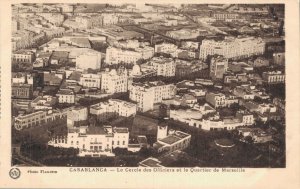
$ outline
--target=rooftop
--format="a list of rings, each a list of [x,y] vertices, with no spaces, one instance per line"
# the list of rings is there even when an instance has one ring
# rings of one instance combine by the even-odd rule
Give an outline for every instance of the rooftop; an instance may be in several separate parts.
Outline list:
[[[128,128],[122,127],[116,127],[115,129],[114,127],[114,132],[119,133],[128,133],[128,131],[129,133]]]
[[[150,157],[140,162],[139,164],[143,166],[150,167],[163,167],[159,164],[162,163],[158,160],[154,158]]]
[[[87,132],[85,133],[92,135],[103,135],[107,134],[103,127],[99,127],[91,126],[87,129]]]
[[[180,131],[176,131],[175,133],[166,137],[167,138],[159,139],[159,141],[169,144],[170,145],[171,145],[181,140],[182,139],[187,137],[191,135],[188,134]]]

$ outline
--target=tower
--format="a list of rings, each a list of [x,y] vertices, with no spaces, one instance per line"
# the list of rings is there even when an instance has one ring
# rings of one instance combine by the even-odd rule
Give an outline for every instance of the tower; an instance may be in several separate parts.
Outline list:
[[[157,139],[161,139],[166,137],[167,135],[168,126],[167,125],[161,126],[163,125],[158,125],[157,132]]]

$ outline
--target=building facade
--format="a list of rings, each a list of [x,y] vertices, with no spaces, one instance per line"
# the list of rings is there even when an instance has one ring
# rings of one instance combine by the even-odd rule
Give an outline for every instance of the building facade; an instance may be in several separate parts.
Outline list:
[[[127,69],[119,69],[117,70],[113,69],[109,71],[107,69],[105,72],[101,73],[101,89],[103,90],[107,93],[112,93],[110,94],[116,93],[127,92],[128,88],[128,73]]]
[[[176,94],[176,86],[172,84],[166,84],[160,81],[156,82],[138,83],[133,83],[131,87],[130,85],[129,92],[130,90],[129,97],[133,101],[137,102],[137,110],[143,112],[154,109],[153,108],[155,103],[158,103],[165,99],[169,99],[173,98]]]
[[[255,55],[260,55],[264,53],[265,51],[265,42],[261,39],[263,38],[247,37],[236,37],[238,38],[231,37],[227,37],[223,40],[219,41],[212,39],[204,39],[200,47],[200,54],[199,58],[204,60],[206,59],[208,55],[215,55],[215,54],[224,56],[224,58],[231,59],[235,59],[246,58]]]
[[[176,65],[175,61],[171,58],[155,57],[153,58],[152,58],[148,64],[151,68],[157,71],[157,76],[170,77],[176,76],[175,75],[175,71]]]
[[[101,82],[101,75],[95,74],[81,74],[79,84],[83,86],[83,87],[92,88],[100,88]]]
[[[285,74],[280,71],[275,71],[271,72],[264,72],[262,75],[263,81],[269,84],[273,84],[284,83],[285,81]]]
[[[130,117],[130,116],[134,116],[136,113],[137,107],[136,109],[136,104],[130,103],[131,102],[124,101],[117,99],[110,99],[106,102],[101,102],[90,106],[90,114],[96,116],[98,121],[103,122],[104,122],[109,119],[112,118],[119,116]]]
[[[216,57],[212,57],[211,61],[210,62],[210,77],[212,77],[214,79],[223,79],[224,74],[225,74],[228,69],[228,59],[224,58],[220,56]]]
[[[89,69],[100,69],[101,67],[101,53],[94,51],[96,52],[92,51],[94,52],[89,52],[82,54],[77,57],[76,58],[76,68],[79,69],[84,69],[82,70]]]
[[[21,130],[25,128],[29,128],[31,127],[38,126],[46,122],[46,112],[42,111],[38,111],[33,113],[25,115],[20,115],[14,119],[14,126],[17,130]]]
[[[73,91],[74,90],[68,89],[61,89],[57,92],[56,96],[58,97],[58,101],[59,103],[63,103],[74,104],[75,102],[75,95]]]

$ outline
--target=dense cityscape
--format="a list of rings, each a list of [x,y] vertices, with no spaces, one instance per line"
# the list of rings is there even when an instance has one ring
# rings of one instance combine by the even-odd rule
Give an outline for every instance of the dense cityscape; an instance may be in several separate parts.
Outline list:
[[[280,4],[77,4],[13,4],[12,9],[12,54],[11,58],[12,82],[11,108],[12,118],[12,165],[29,166],[148,167],[286,167],[285,130],[285,42],[284,5]]]

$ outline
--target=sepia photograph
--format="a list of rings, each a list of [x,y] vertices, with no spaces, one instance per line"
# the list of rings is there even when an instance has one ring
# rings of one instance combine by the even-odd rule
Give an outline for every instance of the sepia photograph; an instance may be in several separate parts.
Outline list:
[[[286,168],[286,127],[285,10],[285,4],[144,4],[40,3],[16,3],[11,5],[11,79],[11,102],[11,166],[18,167],[147,167],[159,169],[179,167],[238,168]]]

